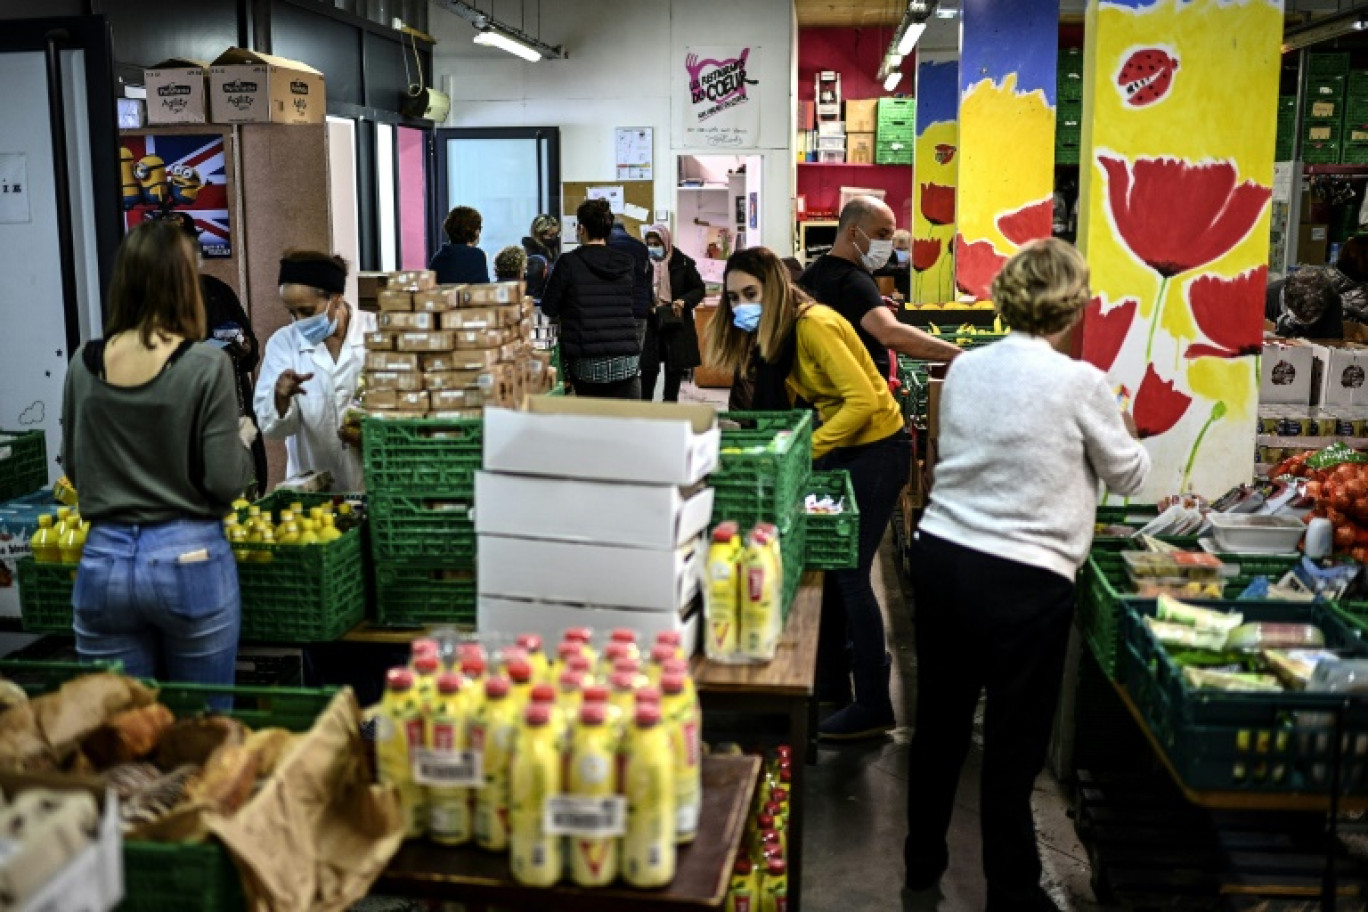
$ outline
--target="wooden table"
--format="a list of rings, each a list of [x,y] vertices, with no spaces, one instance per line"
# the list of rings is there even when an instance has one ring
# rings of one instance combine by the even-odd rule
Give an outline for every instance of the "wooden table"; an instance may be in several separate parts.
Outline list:
[[[733,378],[731,371],[705,365],[700,365],[694,369],[694,384],[701,388],[715,388],[726,389],[731,387]],[[697,336],[700,341],[700,349],[705,350],[708,328],[711,321],[717,314],[719,308],[717,298],[711,298],[696,307],[694,313],[695,327]]]
[[[708,712],[731,712],[753,715],[787,715],[788,735],[793,752],[791,814],[788,833],[789,909],[800,909],[805,766],[816,753],[809,749],[814,726],[815,704],[813,700],[823,583],[823,573],[810,570],[801,580],[775,659],[766,665],[726,665],[708,661],[704,656],[694,657],[692,672],[706,719]]]
[[[692,845],[680,849],[676,878],[668,888],[652,891],[634,890],[619,883],[607,888],[585,889],[566,884],[547,889],[520,886],[511,879],[507,854],[486,853],[475,848],[446,848],[424,841],[405,842],[375,886],[376,893],[475,904],[487,903],[504,909],[600,912],[666,910],[677,911],[718,909],[724,902],[737,852],[740,846],[760,767],[758,757],[705,757],[702,768],[703,800],[698,836]]]

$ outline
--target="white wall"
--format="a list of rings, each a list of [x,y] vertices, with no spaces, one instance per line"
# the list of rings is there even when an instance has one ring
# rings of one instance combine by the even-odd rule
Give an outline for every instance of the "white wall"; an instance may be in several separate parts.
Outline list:
[[[472,25],[434,4],[430,12],[430,31],[438,40],[435,53],[436,84],[453,95],[448,127],[557,126],[561,129],[562,181],[612,181],[615,176],[613,128],[647,126],[655,128],[655,206],[676,213],[675,155],[707,151],[678,148],[674,135],[679,119],[671,92],[683,79],[684,48],[693,45],[748,45],[759,48],[759,66],[751,74],[761,82],[761,126],[758,146],[727,152],[764,154],[764,243],[786,256],[790,251],[793,185],[793,81],[796,32],[792,0],[557,0],[541,4],[540,35],[545,43],[564,46],[569,58],[528,64],[499,50],[474,46]],[[518,4],[509,0],[495,5],[496,16],[518,26]],[[536,34],[536,22],[530,17],[525,29]],[[525,0],[529,18],[538,4]]]

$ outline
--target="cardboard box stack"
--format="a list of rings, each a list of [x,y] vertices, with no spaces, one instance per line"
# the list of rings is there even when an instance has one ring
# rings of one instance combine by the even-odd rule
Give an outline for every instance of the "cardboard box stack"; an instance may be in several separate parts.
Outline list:
[[[171,58],[144,70],[148,124],[236,124],[241,123],[322,124],[326,116],[326,88],[324,74],[300,62],[231,46],[210,64],[187,58]]]
[[[645,642],[664,630],[681,631],[686,651],[692,653],[698,645],[706,535],[712,515],[713,491],[702,482],[718,465],[720,433],[711,407],[547,398],[532,400],[527,411],[491,409],[485,419],[483,470],[476,475],[478,555],[478,626],[482,636],[510,636],[531,631],[554,643],[568,626],[587,626],[604,635],[616,628],[634,629]]]
[[[433,418],[479,418],[485,406],[517,407],[525,396],[546,393],[556,384],[549,353],[532,348],[534,303],[523,297],[522,282],[438,286],[431,271],[389,273],[382,288],[377,285],[378,330],[368,336],[360,405],[372,417],[398,419]]]

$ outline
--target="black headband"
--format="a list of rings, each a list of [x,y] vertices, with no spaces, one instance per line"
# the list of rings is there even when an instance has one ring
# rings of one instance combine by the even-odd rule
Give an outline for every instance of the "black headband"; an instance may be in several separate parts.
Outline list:
[[[346,285],[346,272],[333,261],[321,260],[281,260],[278,285],[294,284],[303,285],[336,294],[344,293]]]

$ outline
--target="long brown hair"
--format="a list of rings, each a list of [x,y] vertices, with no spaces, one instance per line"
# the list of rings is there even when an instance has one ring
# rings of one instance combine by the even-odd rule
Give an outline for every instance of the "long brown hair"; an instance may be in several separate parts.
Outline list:
[[[179,223],[167,220],[150,220],[137,225],[124,239],[117,254],[109,295],[109,317],[105,326],[106,337],[112,337],[118,333],[136,331],[144,345],[151,347],[153,335],[157,333],[177,334],[191,341],[201,341],[205,336],[205,314],[194,252]]]
[[[792,283],[789,268],[767,247],[753,247],[735,253],[727,261],[724,273],[722,303],[709,325],[707,344],[710,366],[733,370],[744,365],[754,344],[758,344],[761,356],[767,360],[774,360],[795,328],[798,318],[813,299]],[[732,322],[730,305],[726,297],[726,281],[734,270],[752,276],[760,281],[762,288],[762,308],[760,324],[754,336],[735,327]]]

